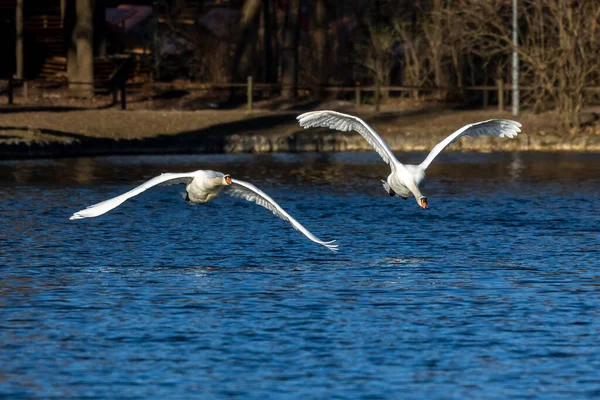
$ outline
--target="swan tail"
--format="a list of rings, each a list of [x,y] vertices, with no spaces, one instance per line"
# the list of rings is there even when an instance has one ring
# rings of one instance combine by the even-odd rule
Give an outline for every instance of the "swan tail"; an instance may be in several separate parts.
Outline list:
[[[396,193],[394,192],[386,181],[382,180],[382,185],[387,193],[392,197],[396,195]]]

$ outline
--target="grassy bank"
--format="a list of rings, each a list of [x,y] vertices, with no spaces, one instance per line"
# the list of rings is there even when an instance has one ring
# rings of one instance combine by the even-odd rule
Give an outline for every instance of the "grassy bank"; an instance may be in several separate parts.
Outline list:
[[[295,117],[306,110],[280,111],[208,110],[194,111],[168,111],[156,110],[122,111],[114,109],[47,111],[3,107],[0,111],[0,158],[53,157],[87,155],[133,154],[259,152],[348,151],[370,150],[369,144],[357,134],[318,129],[304,130],[297,125]],[[378,131],[395,151],[427,151],[453,131],[468,123],[493,118],[514,118],[508,113],[477,110],[462,111],[434,108],[427,108],[397,112],[389,110],[379,113],[347,106],[334,109],[362,117]],[[525,113],[516,119],[523,124],[522,133],[514,140],[487,137],[479,138],[465,138],[452,145],[448,150],[463,151],[600,151],[600,131],[593,125],[576,134],[564,131],[552,114],[535,115]]]

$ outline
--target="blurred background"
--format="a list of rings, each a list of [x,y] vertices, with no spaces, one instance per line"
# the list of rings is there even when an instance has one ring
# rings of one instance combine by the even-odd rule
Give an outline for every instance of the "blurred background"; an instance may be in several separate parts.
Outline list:
[[[598,27],[599,1],[531,0],[514,2],[507,0],[191,0],[1,0],[0,5],[3,62],[0,66],[0,77],[15,79],[4,83],[3,90],[14,92],[13,102],[60,102],[65,98],[80,98],[83,106],[87,97],[106,96],[95,101],[118,102],[119,95],[145,102],[144,108],[202,109],[243,106],[276,109],[289,107],[290,102],[340,100],[365,105],[400,107],[423,102],[451,103],[480,108],[498,105],[499,110],[519,99],[519,106],[537,114],[551,111],[563,127],[577,130],[594,119],[600,93],[600,31]],[[518,58],[518,70],[513,69],[514,57]],[[518,77],[518,93],[512,86]],[[583,109],[594,112],[582,116]],[[515,43],[513,22],[518,36]]]

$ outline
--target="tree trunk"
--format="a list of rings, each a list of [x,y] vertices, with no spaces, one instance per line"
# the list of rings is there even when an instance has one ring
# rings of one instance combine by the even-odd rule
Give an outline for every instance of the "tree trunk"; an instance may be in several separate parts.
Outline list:
[[[299,0],[288,0],[287,4],[282,53],[282,97],[286,99],[291,99],[296,97],[297,92],[298,70],[298,44],[299,28],[298,24],[299,8]]]
[[[23,77],[24,64],[23,41],[23,4],[24,0],[17,0],[16,9],[16,17],[15,21],[16,29],[16,44],[15,52],[16,62],[15,79],[22,79]]]
[[[327,83],[328,77],[327,65],[328,31],[328,23],[326,1],[324,0],[317,0],[315,7],[315,38],[316,50],[318,61],[318,69],[317,73],[318,77],[318,89],[316,93],[318,97],[323,97],[324,91],[324,87]]]
[[[239,36],[234,55],[234,62],[232,63],[231,82],[245,81],[248,70],[249,59],[253,51],[257,38],[258,24],[260,16],[261,4],[261,0],[246,0],[242,9],[239,27]]]
[[[76,16],[77,18],[74,33],[76,40],[76,57],[77,63],[76,67],[77,71],[77,78],[79,82],[86,83],[81,85],[80,92],[83,97],[92,97],[94,86],[87,83],[93,83],[94,77],[93,63],[94,59],[93,44],[93,26],[94,0],[77,0]]]
[[[273,44],[273,39],[277,33],[272,25],[273,20],[271,14],[273,12],[272,1],[270,0],[263,0],[263,5],[262,9],[263,17],[263,32],[264,54],[264,81],[267,83],[272,83],[276,81]]]
[[[434,69],[435,83],[437,87],[445,86],[442,68],[443,35],[442,17],[443,9],[441,0],[434,0],[434,12],[432,13],[433,31],[431,40],[432,54]]]
[[[61,0],[61,14],[64,37],[64,42],[67,48],[67,77],[69,82],[75,82],[78,80],[77,71],[77,63],[76,40],[75,34],[76,12],[76,5],[75,0]],[[70,83],[68,87],[72,88],[76,86]]]
[[[278,24],[276,9],[274,1],[271,5],[270,19],[271,31],[272,32],[271,41],[273,48],[273,57],[272,61],[273,65],[273,73],[272,82],[274,83],[278,82],[280,67],[281,59],[280,55],[281,51],[281,47]]]

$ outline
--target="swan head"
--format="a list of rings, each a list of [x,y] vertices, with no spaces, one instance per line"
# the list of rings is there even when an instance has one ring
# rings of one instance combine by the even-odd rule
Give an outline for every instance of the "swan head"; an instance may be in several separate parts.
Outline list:
[[[232,184],[232,180],[230,176],[230,175],[227,174],[222,177],[222,185],[224,186],[228,186]]]
[[[426,196],[421,196],[418,200],[418,204],[424,209],[428,209],[427,198]]]

